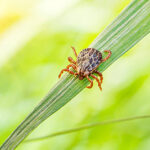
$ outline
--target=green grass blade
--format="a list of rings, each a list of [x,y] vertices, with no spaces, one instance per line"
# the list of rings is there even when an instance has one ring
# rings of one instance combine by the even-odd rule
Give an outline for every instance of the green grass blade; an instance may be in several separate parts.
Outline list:
[[[25,143],[28,142],[36,142],[47,139],[57,136],[63,135],[71,133],[76,132],[83,130],[88,129],[99,126],[104,125],[109,125],[111,124],[124,122],[137,120],[142,119],[149,119],[150,117],[150,115],[146,115],[142,116],[138,116],[126,118],[118,119],[111,120],[98,122],[86,125],[84,125],[80,127],[70,129],[57,132],[51,134],[46,136],[40,137],[35,138],[26,140]]]
[[[95,39],[89,47],[95,48],[103,52],[103,50],[108,49],[112,50],[112,55],[110,59],[101,65],[98,70],[102,72],[110,65],[122,55],[126,52],[145,36],[150,32],[150,0],[135,0],[107,27],[107,28]],[[10,149],[14,149],[23,140],[40,124],[51,115],[63,106],[68,102],[80,92],[88,85],[88,81],[85,79],[81,81],[71,75],[65,74],[51,90],[48,94],[41,102],[31,113],[16,129],[8,138],[1,147],[2,150]]]

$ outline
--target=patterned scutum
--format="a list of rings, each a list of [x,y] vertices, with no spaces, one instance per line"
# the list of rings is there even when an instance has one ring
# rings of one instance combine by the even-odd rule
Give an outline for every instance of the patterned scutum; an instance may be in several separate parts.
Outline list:
[[[99,51],[93,48],[85,48],[87,49],[83,49],[79,54],[77,58],[77,65],[78,71],[79,69],[81,73],[84,74],[85,72],[89,74],[93,72],[99,65],[101,63],[102,57],[102,53]]]

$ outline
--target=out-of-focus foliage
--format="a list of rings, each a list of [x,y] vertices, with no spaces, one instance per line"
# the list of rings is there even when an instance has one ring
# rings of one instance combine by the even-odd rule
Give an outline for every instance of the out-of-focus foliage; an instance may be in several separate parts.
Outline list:
[[[42,97],[46,95],[49,90],[58,79],[57,78],[59,71],[68,64],[67,60],[67,56],[72,56],[73,54],[70,48],[71,45],[75,46],[78,51],[88,46],[91,42],[120,12],[130,1],[126,0],[121,1],[117,0],[112,1],[110,0],[100,1],[96,0],[90,1],[79,1],[75,0],[71,1],[64,0],[60,1],[58,0],[54,2],[46,0],[42,1],[22,1],[14,0],[13,5],[11,0],[0,1],[0,19],[1,23],[0,28],[0,114],[0,144],[2,144],[7,137],[37,104]],[[60,110],[47,120],[30,135],[30,138],[44,135],[48,133],[73,127],[92,122],[101,121],[107,119],[119,118],[127,116],[142,115],[150,113],[149,105],[150,89],[150,50],[150,46],[149,42],[150,36],[148,35],[125,55],[110,67],[104,74],[103,92],[100,92],[96,84],[91,90],[86,89]],[[95,150],[99,149],[106,150],[149,150],[150,144],[150,137],[149,120],[145,120],[127,123],[117,124],[95,128],[84,131],[58,137],[36,143],[21,144],[18,148],[19,150],[32,149],[40,150],[43,149],[85,150]]]

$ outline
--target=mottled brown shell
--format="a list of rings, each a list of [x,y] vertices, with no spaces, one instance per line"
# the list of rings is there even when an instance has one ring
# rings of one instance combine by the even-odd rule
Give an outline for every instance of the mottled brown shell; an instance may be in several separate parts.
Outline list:
[[[86,73],[86,74],[90,74],[91,73],[98,67],[101,62],[102,58],[102,53],[99,51],[93,48],[85,48],[87,49],[83,49],[79,54],[77,58],[77,63],[78,73],[79,71],[81,75],[82,73],[82,75]]]

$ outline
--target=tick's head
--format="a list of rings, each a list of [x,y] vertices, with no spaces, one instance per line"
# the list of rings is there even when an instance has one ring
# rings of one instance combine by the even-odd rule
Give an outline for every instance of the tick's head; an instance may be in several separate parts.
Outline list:
[[[85,72],[84,68],[80,67],[77,67],[77,72],[79,76],[79,80],[84,80],[82,79],[90,73],[86,71]]]
[[[80,75],[79,76],[79,80],[83,80],[84,77]]]
[[[80,67],[77,67],[77,72],[79,76],[79,80],[82,80],[83,79],[83,75],[82,71]]]

